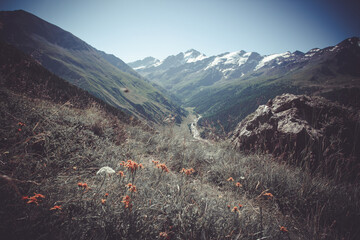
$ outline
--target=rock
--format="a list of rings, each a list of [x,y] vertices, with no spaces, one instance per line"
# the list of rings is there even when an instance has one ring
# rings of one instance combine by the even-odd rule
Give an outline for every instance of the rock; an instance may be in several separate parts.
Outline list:
[[[101,168],[100,168],[96,174],[97,175],[104,175],[106,174],[111,175],[115,173],[115,169],[114,171],[111,167],[106,166]]]
[[[321,97],[289,94],[284,94],[271,100],[265,105],[259,106],[257,110],[240,122],[232,134],[231,141],[236,149],[246,151],[260,151],[266,153],[270,153],[275,157],[283,161],[296,163],[307,167],[313,171],[319,171],[332,176],[335,174],[337,179],[351,178],[352,180],[357,179],[360,172],[360,148],[359,144],[360,132],[360,112],[353,109],[345,107]],[[340,175],[340,167],[342,171]]]

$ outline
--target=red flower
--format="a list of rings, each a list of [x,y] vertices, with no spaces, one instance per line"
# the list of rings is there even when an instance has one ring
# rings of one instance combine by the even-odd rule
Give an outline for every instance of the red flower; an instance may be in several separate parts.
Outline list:
[[[286,233],[284,232],[288,232],[287,228],[283,226],[281,226],[280,229],[280,231]]]
[[[235,180],[231,177],[230,177],[226,180],[229,181],[233,181]]]
[[[107,200],[105,199],[101,199],[101,203],[104,205],[105,204]]]
[[[237,186],[235,187],[242,187],[242,184],[239,182],[238,181],[235,185]]]

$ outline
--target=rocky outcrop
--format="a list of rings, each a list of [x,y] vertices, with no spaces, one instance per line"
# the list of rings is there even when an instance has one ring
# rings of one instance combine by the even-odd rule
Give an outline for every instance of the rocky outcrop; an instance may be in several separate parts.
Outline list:
[[[360,112],[354,109],[345,107],[337,103],[331,102],[321,97],[300,95],[284,94],[268,101],[267,105],[262,105],[252,114],[246,117],[243,121],[239,123],[232,135],[231,141],[236,149],[247,151],[259,151],[272,154],[280,160],[295,163],[306,167],[313,171],[325,173],[340,180],[345,179],[349,179],[354,180],[359,178],[360,171]]]

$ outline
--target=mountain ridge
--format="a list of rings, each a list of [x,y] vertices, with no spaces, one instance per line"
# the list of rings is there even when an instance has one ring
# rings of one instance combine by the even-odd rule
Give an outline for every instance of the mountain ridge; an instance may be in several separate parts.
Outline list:
[[[32,14],[19,9],[18,11],[10,11],[0,12],[0,20],[1,24],[0,35],[0,39],[16,47],[32,57],[53,73],[112,105],[121,109],[141,119],[159,123],[169,114],[176,115],[178,123],[185,112],[180,107],[173,103],[169,97],[165,97],[162,92],[155,87],[122,61],[113,55],[107,54],[92,47],[72,34],[54,25],[43,20]]]
[[[349,92],[352,104],[358,105],[356,93],[360,91],[360,70],[356,66],[360,65],[360,41],[358,37],[351,37],[334,46],[330,46],[322,49],[314,48],[305,53],[298,51],[262,56],[258,53],[241,51],[211,56],[195,62],[178,65],[184,59],[182,54],[177,55],[177,64],[166,68],[159,64],[157,67],[143,68],[137,70],[140,74],[162,86],[178,97],[184,106],[193,108],[204,117],[200,120],[204,123],[207,119],[214,122],[221,121],[227,131],[231,131],[235,126],[236,121],[240,121],[256,109],[259,104],[264,104],[267,100],[283,93],[302,94],[315,94],[324,96],[332,100],[343,102],[347,98],[339,97]],[[234,124],[228,123],[228,118],[234,119]]]

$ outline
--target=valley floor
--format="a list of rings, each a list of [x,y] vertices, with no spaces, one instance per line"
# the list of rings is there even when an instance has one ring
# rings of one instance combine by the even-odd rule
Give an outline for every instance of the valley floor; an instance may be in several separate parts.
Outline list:
[[[170,125],[153,129],[135,123],[125,124],[94,103],[83,109],[73,107],[71,102],[59,104],[19,96],[4,90],[1,95],[0,219],[0,233],[7,239],[240,239],[341,239],[351,239],[359,233],[356,227],[359,214],[359,191],[357,186],[337,185],[329,180],[314,177],[300,169],[272,161],[269,156],[253,154],[248,155],[234,151],[227,142],[210,144],[193,138],[188,128],[196,116],[190,115],[180,126]],[[97,175],[97,171],[104,166],[110,166],[117,174]]]

